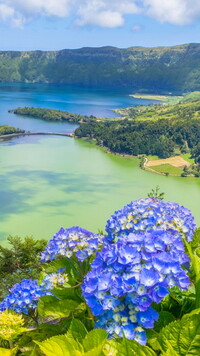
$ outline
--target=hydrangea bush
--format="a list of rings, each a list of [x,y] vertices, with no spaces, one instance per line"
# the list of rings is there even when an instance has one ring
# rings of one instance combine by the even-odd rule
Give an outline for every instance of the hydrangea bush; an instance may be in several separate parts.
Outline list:
[[[10,290],[10,294],[0,303],[0,311],[11,309],[18,313],[28,314],[36,309],[39,301],[39,317],[43,323],[53,319],[59,320],[65,318],[73,320],[79,317],[90,330],[93,326],[98,329],[105,329],[110,339],[122,337],[135,341],[144,346],[147,342],[146,329],[153,329],[155,322],[159,320],[159,309],[155,307],[169,296],[172,288],[176,287],[180,291],[187,291],[191,283],[189,276],[192,271],[193,280],[200,270],[200,259],[193,253],[191,242],[196,226],[191,212],[186,208],[171,202],[166,203],[156,198],[148,198],[134,201],[114,213],[106,223],[105,236],[91,232],[79,227],[61,228],[48,243],[40,258],[45,268],[40,281],[27,279],[17,284]],[[77,273],[77,268],[81,268],[81,274]],[[60,333],[63,333],[63,323],[61,325]],[[196,305],[200,308],[200,301]],[[82,268],[85,263],[86,269]]]
[[[106,329],[110,336],[125,336],[130,339],[134,339],[143,344],[147,343],[144,328],[153,328],[155,320],[158,320],[159,315],[151,306],[153,302],[158,303],[168,294],[171,287],[176,286],[185,291],[191,284],[186,272],[182,266],[190,261],[186,254],[182,238],[191,241],[195,228],[194,219],[189,210],[171,202],[166,203],[154,198],[135,200],[113,214],[106,224],[106,232],[105,243],[101,252],[97,253],[96,257],[92,264],[92,269],[85,278],[82,288],[85,299],[97,319],[96,327],[101,327]]]

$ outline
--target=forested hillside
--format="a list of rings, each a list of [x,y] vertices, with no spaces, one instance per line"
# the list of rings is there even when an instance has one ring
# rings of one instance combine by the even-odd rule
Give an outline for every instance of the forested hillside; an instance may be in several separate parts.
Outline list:
[[[0,52],[0,82],[39,82],[89,86],[94,87],[129,87],[133,90],[145,90],[155,92],[187,92],[196,90],[200,90],[200,44],[187,44],[173,47],[161,47],[153,48],[133,47],[125,49],[121,49],[112,47],[92,48],[85,48],[73,50],[67,50],[45,52],[41,51],[19,52],[8,51],[6,52]]]
[[[156,155],[163,159],[178,153],[184,153],[191,149],[194,157],[200,163],[200,157],[199,145],[200,139],[200,100],[196,100],[188,102],[186,96],[186,102],[184,101],[174,105],[167,105],[161,104],[146,106],[129,108],[127,111],[127,118],[118,121],[94,122],[81,124],[75,131],[76,137],[86,137],[90,139],[96,139],[97,144],[107,147],[114,152],[135,155],[143,154],[150,155]]]

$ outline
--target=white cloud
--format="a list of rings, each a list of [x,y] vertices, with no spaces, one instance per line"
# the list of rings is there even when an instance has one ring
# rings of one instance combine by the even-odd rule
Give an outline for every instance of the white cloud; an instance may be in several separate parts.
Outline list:
[[[8,21],[17,26],[21,26],[28,21],[37,17],[42,16],[46,17],[55,16],[64,18],[73,15],[76,23],[81,26],[86,25],[93,25],[112,28],[124,25],[126,15],[142,13],[144,15],[152,17],[161,22],[167,22],[178,25],[186,25],[200,18],[200,0],[0,0],[0,21]]]
[[[14,13],[14,9],[13,8],[8,6],[5,4],[0,4],[0,19],[1,21],[5,21],[13,17]]]
[[[161,22],[168,22],[177,25],[187,25],[200,18],[200,0],[143,0],[143,4],[146,10],[146,14],[156,19]]]
[[[103,27],[116,27],[124,25],[124,14],[133,14],[138,13],[139,9],[132,0],[126,0],[122,2],[121,0],[113,0],[109,2],[106,0],[82,0],[82,4],[78,8],[79,19],[75,22],[79,25],[95,25]]]
[[[97,12],[93,13],[85,11],[85,9],[79,11],[79,19],[77,19],[76,24],[81,26],[86,25],[92,25],[111,28],[122,26],[124,22],[124,20],[121,14],[117,12],[111,11],[105,11]]]

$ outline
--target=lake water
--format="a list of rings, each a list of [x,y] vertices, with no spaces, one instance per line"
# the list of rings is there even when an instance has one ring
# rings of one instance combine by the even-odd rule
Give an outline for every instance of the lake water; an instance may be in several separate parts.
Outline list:
[[[37,238],[50,238],[61,226],[66,227],[78,225],[94,231],[104,228],[106,221],[113,212],[132,200],[147,196],[148,192],[157,185],[166,193],[166,200],[175,201],[190,208],[195,216],[198,224],[200,225],[199,203],[200,191],[200,179],[196,178],[163,177],[139,169],[137,159],[126,158],[108,154],[93,144],[72,138],[52,136],[25,136],[0,141],[0,214],[1,218],[0,231],[0,240],[4,243],[8,234],[24,236],[31,235]],[[137,105],[143,101],[129,98],[128,93],[113,92],[98,90],[80,89],[42,85],[0,84],[0,124],[6,124],[32,131],[39,131],[72,132],[76,126],[65,123],[52,123],[29,118],[19,117],[12,114],[8,114],[7,110],[21,106],[35,106],[54,108],[84,114],[100,116],[114,117],[113,108]]]

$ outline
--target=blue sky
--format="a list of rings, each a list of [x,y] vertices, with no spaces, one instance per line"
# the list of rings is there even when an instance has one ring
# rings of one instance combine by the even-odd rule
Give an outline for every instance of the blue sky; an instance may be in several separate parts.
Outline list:
[[[199,42],[200,26],[200,0],[122,0],[88,0],[0,0],[0,50],[56,50],[66,48],[77,48],[89,46],[93,47],[106,46],[108,45],[122,48],[134,46],[145,46],[149,47],[160,46],[167,46],[186,43]]]

